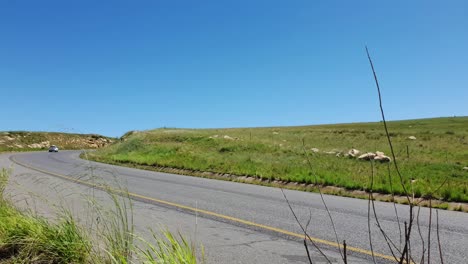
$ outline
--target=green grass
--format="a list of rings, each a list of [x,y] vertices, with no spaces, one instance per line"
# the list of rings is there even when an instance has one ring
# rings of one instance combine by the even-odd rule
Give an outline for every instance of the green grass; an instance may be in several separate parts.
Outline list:
[[[106,220],[100,228],[89,230],[82,228],[74,219],[71,212],[65,209],[58,221],[52,223],[45,218],[37,216],[31,212],[21,211],[14,207],[10,201],[4,198],[4,191],[8,181],[9,172],[3,168],[0,172],[0,263],[55,263],[59,264],[76,263],[111,264],[142,263],[193,264],[197,263],[197,257],[195,253],[195,247],[191,246],[181,235],[177,240],[168,230],[158,236],[153,233],[154,241],[148,242],[133,233],[133,213],[130,199],[126,196],[109,192],[115,208],[103,208],[97,204],[98,215]],[[134,245],[134,238],[144,242],[139,246]],[[102,241],[94,244],[91,236]]]
[[[333,151],[346,153],[352,147],[364,152],[383,151],[386,155],[390,155],[390,150],[381,121],[373,123],[362,123],[291,127],[212,129],[158,129],[126,135],[125,140],[89,154],[90,158],[102,162],[143,165],[155,167],[168,167],[189,170],[252,176],[258,178],[303,183],[316,183],[315,174],[319,184],[342,187],[352,190],[364,190],[368,188],[371,168],[369,162],[326,154],[324,152]],[[404,184],[418,196],[434,192],[446,180],[445,185],[436,192],[436,197],[449,201],[468,202],[468,172],[462,168],[468,165],[468,117],[441,118],[395,121],[387,123],[404,179]],[[377,163],[373,190],[383,193],[390,193],[392,188],[396,194],[403,194],[403,190],[392,166],[391,171],[393,186],[389,185],[388,164]],[[308,166],[302,142],[312,163],[312,169]],[[311,148],[319,148],[319,153],[312,152]],[[415,136],[417,140],[409,140],[408,136]],[[225,135],[236,139],[224,139]],[[415,180],[411,187],[410,178]]]
[[[66,214],[55,224],[50,223],[45,219],[40,217],[36,217],[31,214],[19,211],[3,198],[3,194],[7,181],[8,173],[5,169],[0,172],[0,262],[5,263],[93,263],[92,258],[92,250],[91,243],[83,231],[78,226],[71,215]]]
[[[116,139],[94,134],[77,134],[71,133],[49,132],[39,132],[17,131],[8,131],[4,132],[0,132],[0,152],[13,151],[22,151],[45,150],[51,145],[56,145],[61,149],[90,149],[100,147],[104,145],[109,144]],[[40,146],[34,145],[39,143]]]
[[[192,246],[179,234],[179,238],[174,237],[172,233],[166,230],[161,234],[157,234],[152,231],[154,242],[149,242],[145,240],[140,239],[143,243],[144,247],[138,249],[141,256],[145,259],[145,263],[153,263],[176,264],[197,264],[197,259],[195,253],[196,249]],[[202,249],[202,251],[202,257],[204,254]]]
[[[91,242],[85,237],[72,218],[63,219],[57,224],[52,224],[42,218],[39,218],[20,212],[8,204],[2,203],[0,206],[0,260],[12,263],[92,263],[91,258]]]

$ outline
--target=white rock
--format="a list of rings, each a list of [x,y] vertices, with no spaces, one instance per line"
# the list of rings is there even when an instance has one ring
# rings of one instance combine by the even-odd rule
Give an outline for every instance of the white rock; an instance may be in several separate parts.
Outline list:
[[[387,156],[383,155],[378,155],[374,157],[374,160],[376,161],[383,162],[381,163],[386,162],[390,162],[391,160],[391,158]]]
[[[369,153],[365,153],[359,156],[358,159],[363,160],[370,160],[375,158],[376,156],[376,154],[371,152],[367,152]]]
[[[349,150],[347,154],[344,156],[351,157],[355,157],[360,154],[360,151],[359,150],[352,148],[354,149]]]
[[[315,153],[318,153],[319,151],[319,149],[317,148],[312,148],[311,151]]]
[[[378,151],[377,150],[375,154],[378,156],[385,156],[383,152]]]
[[[412,140],[416,140],[416,137],[414,136],[409,136],[408,139]]]

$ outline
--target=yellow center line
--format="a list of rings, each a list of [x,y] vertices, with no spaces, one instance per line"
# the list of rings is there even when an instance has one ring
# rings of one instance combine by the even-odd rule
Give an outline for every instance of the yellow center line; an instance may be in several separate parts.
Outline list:
[[[97,184],[84,181],[75,178],[60,174],[43,170],[17,161],[14,156],[11,156],[11,160],[15,163],[24,167],[43,173],[77,183],[93,188],[95,188],[106,191],[110,191],[116,193],[124,194],[130,197],[142,199],[165,205],[203,214],[228,220],[234,222],[271,231],[303,239],[304,238],[304,234],[295,233],[290,231],[249,221],[234,217],[213,212],[176,203],[158,199],[134,193],[124,191],[101,186]],[[346,250],[377,257],[384,259],[395,261],[395,257],[391,256],[363,249],[346,245]],[[338,243],[310,236],[310,240],[314,242],[334,247],[343,247]]]

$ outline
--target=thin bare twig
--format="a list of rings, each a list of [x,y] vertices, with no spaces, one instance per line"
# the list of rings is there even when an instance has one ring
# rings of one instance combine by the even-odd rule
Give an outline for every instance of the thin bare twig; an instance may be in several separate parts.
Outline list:
[[[396,217],[399,230],[399,238],[400,244],[399,251],[401,251],[402,237],[402,233],[400,221],[396,205],[395,199],[395,195],[394,193],[392,180],[390,167],[390,163],[387,164],[389,182],[390,186],[391,193],[392,197],[392,201]]]
[[[344,264],[345,264],[349,263],[347,261],[347,247],[346,240],[343,241],[343,246],[344,260]]]
[[[404,183],[404,181],[399,169],[391,139],[389,134],[387,125],[383,108],[381,93],[379,84],[372,60],[369,53],[367,46],[366,47],[366,51],[368,58],[373,74],[377,89],[378,93],[380,109],[381,110],[381,114],[383,121],[384,127],[391,152],[393,160],[393,163],[397,172],[398,176],[399,176],[401,185],[408,200],[408,203],[411,203],[410,198],[408,192]]]
[[[392,248],[392,246],[394,247],[396,251],[401,254],[401,251],[390,238],[383,229],[376,211],[375,205],[375,201],[372,196],[372,198],[371,201],[373,213],[374,213],[374,217],[376,221],[377,226],[382,234],[391,253],[397,262],[398,260]],[[394,205],[396,211],[396,207],[394,203]],[[397,220],[398,218],[398,213],[397,215]],[[401,238],[400,236],[400,240],[401,242]]]
[[[303,241],[304,246],[307,254],[308,260],[310,264],[313,264],[310,254],[307,243],[307,238],[305,237]]]
[[[334,222],[329,209],[325,201],[321,188],[320,183],[319,185],[317,174],[313,172],[313,168],[312,163],[305,148],[304,138],[303,143],[302,148],[307,161],[309,167],[313,173],[314,176],[315,181],[315,185],[317,186],[322,203],[324,206],[326,210],[332,226],[334,233],[337,245],[338,245],[339,252],[343,260],[344,260],[344,256],[342,252],[339,240]]]
[[[372,187],[373,189],[374,168],[374,164],[372,160],[371,162],[371,173],[370,186],[368,202],[368,214],[367,218],[368,222],[368,231],[369,243],[371,251],[372,257],[374,264],[376,264],[376,262],[373,247],[372,238],[370,214],[371,202],[372,199],[373,201],[373,192]]]
[[[382,98],[379,83],[377,77],[372,60],[369,53],[367,46],[365,46],[368,59],[370,64],[377,89],[379,100],[379,104],[383,123],[393,160],[393,163],[400,180],[401,185],[410,207],[409,216],[409,221],[408,231],[405,235],[405,243],[399,263],[402,264],[404,260],[405,255],[409,249],[408,245],[410,238],[414,219],[413,214],[413,206],[412,202],[410,198],[397,162],[394,149],[392,143],[388,130],[386,121],[382,102]]]
[[[418,232],[421,240],[422,246],[422,255],[420,263],[422,264],[424,263],[425,251],[426,251],[425,246],[424,238],[423,238],[420,226],[419,218],[420,212],[421,207],[419,206],[418,205],[417,219],[416,223],[417,223]]]
[[[371,202],[372,206],[372,209],[374,213],[374,217],[376,221],[377,226],[382,234],[391,253],[397,262],[398,261],[398,257],[395,254],[392,248],[392,247],[401,254],[401,251],[390,238],[384,230],[380,223],[380,221],[376,212],[374,199],[373,198]]]
[[[310,264],[312,264],[312,261],[309,250],[307,243],[307,238],[308,237],[304,236],[304,241],[303,239],[304,246],[306,250],[308,259]],[[306,233],[308,232],[308,228],[312,219],[312,213],[310,209],[309,210],[309,218],[306,224],[306,228],[305,226]]]
[[[405,236],[407,236],[408,230],[407,222],[405,220],[404,224],[405,228]],[[410,250],[406,251],[406,264],[409,264],[409,251]]]
[[[304,234],[309,240],[310,242],[327,261],[327,262],[331,264],[332,263],[329,259],[318,246],[312,239],[308,234],[306,230],[301,223],[298,218],[289,201],[283,189],[281,187],[280,189],[286,202],[296,221],[302,230]]]
[[[430,264],[430,254],[431,248],[430,250],[431,242],[431,233],[432,215],[432,197],[429,201],[429,219],[428,236],[428,254],[427,263]]]
[[[436,214],[437,228],[437,235],[438,245],[440,257],[441,264],[444,264],[442,251],[440,239],[439,230],[439,221],[438,210],[436,210]]]

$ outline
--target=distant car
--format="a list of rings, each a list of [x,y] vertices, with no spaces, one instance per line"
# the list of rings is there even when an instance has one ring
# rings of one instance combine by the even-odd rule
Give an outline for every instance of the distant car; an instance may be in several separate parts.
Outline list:
[[[58,150],[59,150],[57,146],[53,145],[51,146],[50,146],[48,151],[51,152],[58,152]]]

